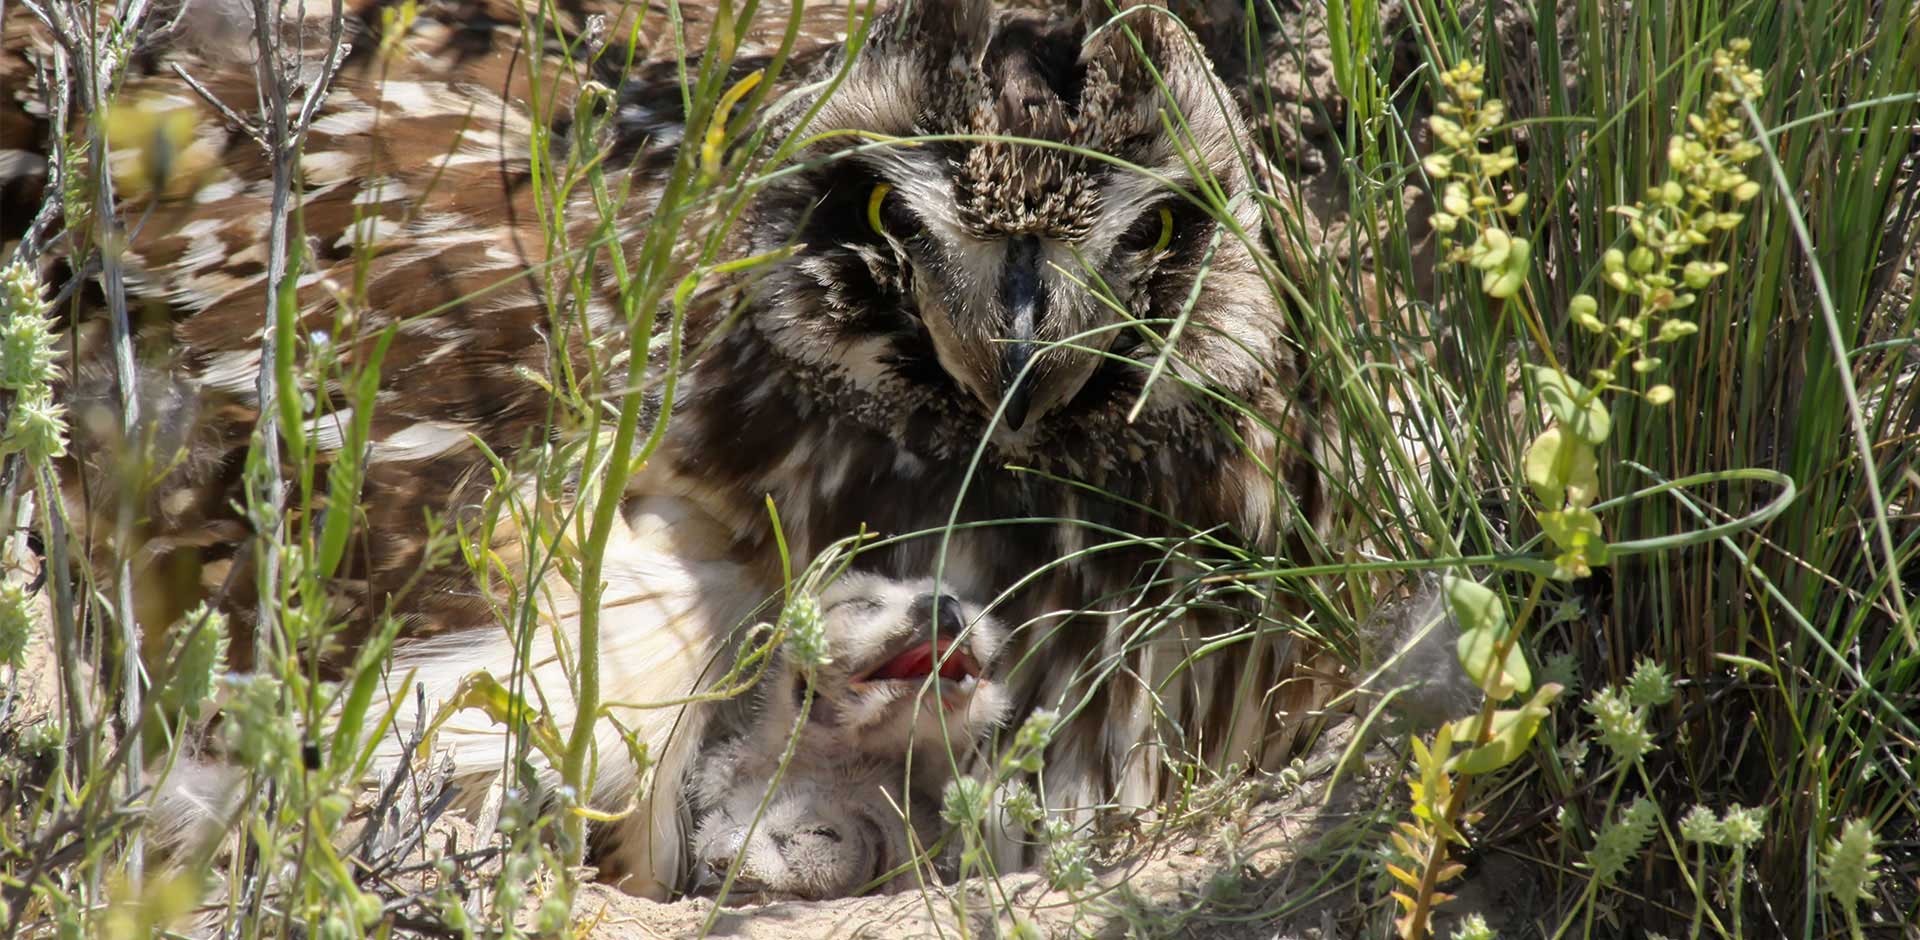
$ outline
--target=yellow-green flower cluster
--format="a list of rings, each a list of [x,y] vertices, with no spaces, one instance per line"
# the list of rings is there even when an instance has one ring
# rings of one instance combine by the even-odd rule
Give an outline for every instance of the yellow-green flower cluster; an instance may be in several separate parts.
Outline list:
[[[196,717],[201,705],[209,700],[219,680],[227,672],[226,653],[228,638],[228,624],[226,615],[202,602],[181,619],[176,630],[185,637],[176,657],[174,677],[170,683],[170,692],[177,707],[190,718]]]
[[[1044,766],[1045,749],[1051,741],[1059,717],[1056,711],[1049,709],[1035,709],[1016,732],[1013,744],[1002,757],[1002,767],[1009,772],[1038,773]]]
[[[1695,805],[1681,821],[1679,827],[1680,835],[1689,842],[1728,847],[1745,852],[1764,837],[1765,807],[1730,807],[1723,816],[1717,818],[1710,809],[1702,805]]]
[[[1601,742],[1622,764],[1635,764],[1654,750],[1651,732],[1646,727],[1646,714],[1643,708],[1635,706],[1627,696],[1612,687],[1601,690],[1582,707],[1593,716],[1595,729]]]
[[[1680,822],[1678,828],[1682,838],[1689,842],[1718,845],[1722,840],[1722,833],[1720,821],[1708,807],[1696,804]]]
[[[1048,882],[1053,889],[1074,892],[1082,891],[1093,882],[1092,860],[1084,843],[1074,837],[1072,825],[1066,819],[1051,819],[1042,828],[1042,836],[1047,849],[1045,869]]]
[[[986,784],[978,778],[967,776],[959,776],[950,781],[943,794],[942,819],[955,828],[976,825],[986,817],[988,806],[988,793]]]
[[[1727,845],[1744,850],[1758,843],[1764,837],[1765,807],[1745,807],[1735,806],[1728,809],[1721,820],[1721,835]]]
[[[1624,388],[1616,383],[1623,369],[1648,376],[1664,364],[1653,348],[1697,333],[1698,325],[1677,313],[1697,302],[1697,292],[1728,272],[1726,263],[1687,256],[1745,219],[1738,206],[1755,198],[1762,188],[1739,168],[1761,152],[1743,133],[1739,110],[1761,91],[1761,74],[1746,64],[1749,43],[1737,39],[1713,56],[1714,90],[1667,147],[1671,171],[1636,204],[1613,208],[1626,222],[1633,245],[1603,252],[1601,278],[1616,294],[1607,313],[1592,294],[1572,296],[1566,315],[1584,329],[1612,340],[1610,352],[1584,385],[1559,366],[1532,368],[1535,389],[1557,421],[1530,444],[1523,459],[1524,476],[1543,506],[1538,521],[1558,552],[1553,558],[1555,577],[1583,578],[1610,557],[1600,520],[1590,508],[1599,491],[1597,448],[1606,442],[1612,422],[1603,395]],[[1446,98],[1429,124],[1438,148],[1422,163],[1427,175],[1443,183],[1433,223],[1448,261],[1469,264],[1481,272],[1482,291],[1495,298],[1513,298],[1525,284],[1531,259],[1529,240],[1508,230],[1508,223],[1525,211],[1524,193],[1507,198],[1499,179],[1515,167],[1512,147],[1489,151],[1484,143],[1506,117],[1502,103],[1484,96],[1482,67],[1464,63],[1440,75]],[[1670,385],[1656,384],[1639,394],[1654,407],[1669,404],[1676,395]]]
[[[1866,819],[1852,819],[1843,824],[1840,836],[1830,838],[1820,853],[1818,871],[1823,892],[1847,909],[1850,917],[1858,902],[1874,900],[1872,888],[1880,875],[1876,867],[1884,859],[1875,850],[1876,837]]]
[[[1506,119],[1504,102],[1483,96],[1484,65],[1463,62],[1439,76],[1451,99],[1435,106],[1439,113],[1429,119],[1429,129],[1440,147],[1423,161],[1423,169],[1435,181],[1445,181],[1431,224],[1441,236],[1448,261],[1469,264],[1482,273],[1482,289],[1490,296],[1503,299],[1516,295],[1523,284],[1532,258],[1529,239],[1509,233],[1504,220],[1520,216],[1528,200],[1525,192],[1507,197],[1498,180],[1519,164],[1513,145],[1492,151],[1482,150],[1482,142]],[[1460,244],[1461,237],[1472,234],[1472,241]]]
[[[25,588],[9,580],[0,581],[0,666],[9,666],[17,669],[24,666],[26,653],[37,619],[33,610],[31,597]]]
[[[52,401],[50,384],[58,375],[54,336],[47,319],[47,309],[38,277],[26,264],[16,262],[0,270],[0,389],[8,394],[6,426],[0,437],[0,454],[23,453],[29,462],[39,463],[64,454],[66,429],[63,409]]]
[[[227,675],[221,681],[227,692],[221,728],[229,755],[242,766],[253,768],[270,777],[289,766],[297,766],[300,749],[300,734],[282,701],[282,684],[270,674]]]
[[[1657,805],[1645,797],[1640,797],[1625,810],[1617,822],[1610,823],[1603,828],[1587,858],[1595,887],[1609,885],[1636,858],[1652,834],[1658,819]]]
[[[1006,784],[1001,791],[1000,808],[1009,820],[1023,828],[1032,829],[1045,819],[1046,812],[1039,802],[1036,792],[1025,781],[1015,780]]]
[[[1464,916],[1451,936],[1455,940],[1496,940],[1497,934],[1480,913],[1471,913]]]
[[[808,594],[796,594],[782,611],[782,620],[788,652],[797,668],[802,674],[811,676],[820,668],[831,662],[830,648],[827,640],[823,613],[817,600]]]
[[[1616,350],[1610,364],[1593,370],[1592,378],[1602,387],[1614,382],[1620,364],[1630,358],[1632,371],[1645,376],[1664,363],[1651,352],[1654,345],[1669,343],[1697,332],[1695,323],[1674,314],[1695,304],[1697,292],[1728,271],[1727,263],[1687,258],[1694,249],[1709,244],[1714,234],[1738,227],[1746,215],[1735,208],[1757,197],[1762,187],[1739,168],[1762,152],[1746,135],[1738,111],[1743,102],[1762,93],[1762,75],[1745,62],[1750,42],[1738,38],[1713,55],[1716,88],[1707,97],[1704,113],[1687,115],[1685,130],[1670,137],[1666,151],[1669,167],[1667,179],[1648,189],[1640,202],[1612,210],[1626,220],[1633,247],[1608,249],[1602,256],[1602,281],[1637,305],[1629,313],[1621,302],[1610,320],[1600,317],[1598,300],[1587,294],[1573,296],[1567,313],[1573,321],[1594,334],[1611,335]],[[1672,388],[1663,384],[1647,390],[1645,398],[1659,406],[1673,400]]]
[[[1662,707],[1672,701],[1676,694],[1671,678],[1663,666],[1651,660],[1642,659],[1638,662],[1626,688],[1628,699],[1637,707]]]

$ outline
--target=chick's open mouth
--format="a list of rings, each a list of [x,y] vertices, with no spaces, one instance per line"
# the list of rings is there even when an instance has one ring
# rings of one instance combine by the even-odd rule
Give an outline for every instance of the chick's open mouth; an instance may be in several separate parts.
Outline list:
[[[965,648],[957,648],[953,639],[943,638],[937,644],[933,641],[920,641],[901,650],[855,678],[856,682],[923,680],[937,673],[942,679],[957,682],[981,676],[981,668],[974,658]]]
[[[929,679],[935,677],[940,699],[950,709],[961,706],[985,680],[980,663],[970,651],[950,638],[943,637],[938,641],[918,640],[893,652],[873,666],[855,675],[849,683],[854,691],[879,690],[902,694],[921,687]]]

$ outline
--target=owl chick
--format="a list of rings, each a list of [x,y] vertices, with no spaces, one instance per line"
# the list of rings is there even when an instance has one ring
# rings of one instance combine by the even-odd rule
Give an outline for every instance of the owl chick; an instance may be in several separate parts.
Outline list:
[[[974,606],[937,591],[932,581],[898,581],[867,575],[847,575],[822,595],[829,660],[809,673],[787,654],[761,682],[740,729],[700,756],[690,785],[697,822],[693,849],[706,881],[719,882],[738,861],[729,897],[824,899],[855,894],[867,885],[897,887],[915,880],[907,865],[932,838],[944,786],[988,730],[1002,720],[1009,705],[1004,690],[988,677],[1005,639],[1001,627]],[[780,766],[792,735],[797,735],[785,769]]]

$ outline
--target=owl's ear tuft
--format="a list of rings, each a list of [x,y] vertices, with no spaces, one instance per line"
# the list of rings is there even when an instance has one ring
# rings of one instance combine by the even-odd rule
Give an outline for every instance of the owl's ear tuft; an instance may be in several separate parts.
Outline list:
[[[1080,15],[1083,22],[1090,28],[1096,28],[1118,15],[1124,15],[1135,8],[1148,7],[1164,10],[1169,8],[1166,0],[1081,0]]]
[[[1150,61],[1165,64],[1170,56],[1184,53],[1185,43],[1180,24],[1169,14],[1165,0],[1083,0],[1080,16],[1089,34],[1085,55],[1090,59],[1105,59],[1122,74],[1139,73],[1138,77],[1151,80],[1151,73],[1143,68],[1129,35],[1139,43],[1139,49]]]
[[[1087,41],[1080,58],[1104,72],[1104,81],[1112,82],[1117,102],[1156,102],[1160,96],[1158,82],[1176,79],[1164,69],[1174,59],[1185,55],[1185,37],[1160,0],[1082,0],[1081,17],[1087,26]]]
[[[1163,68],[1183,59],[1205,66],[1230,87],[1241,88],[1251,67],[1249,41],[1263,48],[1272,30],[1278,27],[1261,14],[1249,19],[1246,6],[1239,0],[1079,0],[1079,18],[1091,35],[1087,51],[1088,57],[1104,57],[1110,62],[1138,64],[1127,34],[1131,32],[1148,58]],[[1129,70],[1136,73],[1145,71],[1136,67]],[[1263,5],[1255,4],[1257,15]]]
[[[887,42],[896,42],[915,49],[929,61],[936,62],[958,56],[969,64],[977,63],[984,51],[992,28],[994,13],[992,0],[899,0],[875,26],[874,34]]]

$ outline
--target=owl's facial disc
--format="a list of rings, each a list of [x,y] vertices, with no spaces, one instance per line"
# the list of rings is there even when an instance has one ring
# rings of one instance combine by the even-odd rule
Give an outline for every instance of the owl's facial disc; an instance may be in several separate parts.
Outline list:
[[[1057,233],[977,233],[960,226],[934,227],[922,252],[914,258],[912,304],[941,368],[968,396],[981,416],[1000,415],[997,429],[1011,436],[1040,424],[1050,413],[1072,402],[1093,373],[1114,333],[1098,330],[1111,316],[1074,278],[1084,246]]]
[[[834,374],[844,411],[888,434],[911,425],[991,435],[996,446],[1021,451],[1080,424],[1130,414],[1153,349],[1140,347],[1135,319],[1156,330],[1185,317],[1174,367],[1178,376],[1243,394],[1261,372],[1260,354],[1280,328],[1273,303],[1256,281],[1252,247],[1212,237],[1215,217],[1167,187],[1225,193],[1241,230],[1260,224],[1237,142],[1246,134],[1227,96],[1177,24],[1134,10],[1141,1],[1086,0],[1085,10],[1056,16],[1001,10],[988,0],[916,0],[891,7],[831,98],[815,103],[797,98],[789,113],[820,145],[814,170],[788,178],[764,204],[775,217],[757,251],[804,244],[767,291],[756,320],[773,347],[814,374]],[[1179,381],[1157,384],[1146,408],[1180,407]],[[1168,135],[1161,115],[1178,109],[1181,134]],[[902,138],[897,145],[875,147],[874,137]],[[849,153],[849,135],[867,141]]]

